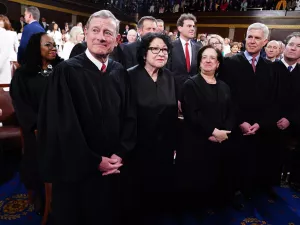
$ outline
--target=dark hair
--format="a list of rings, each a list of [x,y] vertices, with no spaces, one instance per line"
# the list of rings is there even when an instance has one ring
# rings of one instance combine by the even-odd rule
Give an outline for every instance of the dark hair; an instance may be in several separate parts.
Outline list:
[[[292,33],[286,37],[285,43],[288,44],[288,42],[289,42],[291,38],[296,37],[300,37],[300,32],[294,32]]]
[[[155,22],[157,22],[155,18],[151,16],[146,16],[142,17],[138,22],[137,27],[139,29],[143,28],[144,22],[145,20],[149,20]]]
[[[160,22],[164,23],[165,22],[161,19],[156,19],[157,24],[159,22]]]
[[[216,71],[215,76],[218,73],[219,69],[223,63],[223,56],[221,51],[217,49],[216,49],[211,45],[207,45],[203,47],[198,51],[197,58],[197,66],[199,74],[201,72],[200,67],[200,63],[202,59],[202,55],[203,53],[206,49],[210,49],[210,48],[215,50],[217,54],[217,59],[220,65],[219,66],[217,70]]]
[[[185,20],[192,20],[196,23],[197,22],[196,17],[192,14],[189,13],[185,14],[181,14],[181,15],[177,21],[177,27],[180,26],[182,27],[184,23]]]
[[[141,66],[145,66],[145,58],[147,54],[147,52],[151,42],[156,38],[162,39],[167,46],[169,52],[171,52],[172,46],[170,38],[167,35],[159,33],[147,33],[146,35],[141,38],[141,41],[139,46],[137,50],[137,60],[139,65]],[[171,57],[171,53],[168,53],[169,57],[169,58]]]
[[[25,55],[24,60],[25,70],[32,72],[37,72],[41,70],[42,65],[41,46],[41,37],[48,34],[44,32],[40,32],[40,33],[33,34],[29,40],[29,41],[25,50]],[[61,61],[60,57],[56,56],[56,57],[53,61],[52,66],[56,65],[57,64]]]
[[[233,42],[231,43],[230,44],[230,48],[235,47],[233,46],[238,46],[238,42]]]

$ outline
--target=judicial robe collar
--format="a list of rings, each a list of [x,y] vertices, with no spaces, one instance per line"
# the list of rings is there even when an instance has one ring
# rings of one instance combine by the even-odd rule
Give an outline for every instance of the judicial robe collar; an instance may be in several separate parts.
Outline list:
[[[281,61],[285,66],[287,69],[290,65],[285,61],[284,57],[281,59]],[[296,66],[297,65],[297,61],[296,63],[292,65],[291,64],[292,68],[290,72],[292,72]]]
[[[85,52],[86,55],[88,59],[92,62],[94,63],[99,70],[100,71],[101,71],[102,65],[103,63],[102,63],[93,56],[90,52],[88,48],[87,48]],[[108,65],[108,60],[109,62],[108,57],[105,63],[104,63],[106,67],[107,69]]]

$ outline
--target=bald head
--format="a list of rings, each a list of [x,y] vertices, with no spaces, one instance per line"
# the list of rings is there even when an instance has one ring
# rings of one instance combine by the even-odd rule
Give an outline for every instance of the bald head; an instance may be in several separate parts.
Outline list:
[[[268,59],[272,61],[274,61],[279,53],[280,46],[279,42],[275,40],[270,40],[272,41],[268,42],[267,46],[265,48],[266,54]]]
[[[127,39],[129,44],[130,43],[135,42],[137,38],[137,33],[134,29],[130,29],[127,34]]]

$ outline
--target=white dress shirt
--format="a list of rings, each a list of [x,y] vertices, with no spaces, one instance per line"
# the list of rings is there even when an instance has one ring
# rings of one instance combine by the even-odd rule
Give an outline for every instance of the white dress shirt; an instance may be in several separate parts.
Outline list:
[[[291,65],[288,64],[287,63],[284,59],[284,56],[281,60],[286,67],[287,68]],[[296,63],[292,65],[291,64],[292,68],[290,72],[292,72],[296,65],[297,65],[297,61]]]
[[[190,61],[190,65],[191,65],[192,57],[192,52],[191,41],[190,40],[188,41],[189,45],[188,43],[189,56],[190,58],[189,57]],[[180,37],[181,38],[179,38],[181,42],[183,47],[184,54],[186,57],[186,51],[185,53],[186,45],[186,41],[184,40]]]
[[[85,52],[88,58],[89,59],[96,65],[99,70],[100,71],[101,71],[102,65],[103,63],[102,63],[92,55],[88,49],[88,47]],[[108,64],[108,60],[104,63],[105,65],[107,69]]]

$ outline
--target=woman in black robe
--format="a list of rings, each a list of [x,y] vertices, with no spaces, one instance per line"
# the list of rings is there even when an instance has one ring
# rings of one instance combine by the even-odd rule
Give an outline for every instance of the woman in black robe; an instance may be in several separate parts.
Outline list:
[[[137,51],[138,65],[128,70],[131,84],[136,103],[137,111],[137,145],[129,159],[129,174],[133,179],[132,189],[134,201],[135,215],[131,218],[138,224],[145,224],[136,220],[138,214],[150,213],[153,217],[169,207],[165,204],[170,203],[170,201],[173,185],[172,186],[173,162],[174,152],[176,149],[176,127],[178,118],[177,101],[174,78],[169,70],[164,68],[167,62],[171,48],[171,43],[169,38],[165,35],[157,33],[152,33],[144,36]]]
[[[220,202],[218,194],[221,190],[223,185],[221,181],[222,177],[222,169],[223,159],[228,153],[228,141],[233,125],[233,111],[232,107],[229,87],[223,82],[216,78],[216,74],[223,61],[221,52],[213,47],[209,45],[200,49],[197,59],[198,63],[199,73],[186,81],[184,85],[182,107],[184,119],[184,134],[183,147],[177,154],[176,164],[177,166],[177,176],[179,187],[179,195],[183,200],[182,204],[184,209],[193,210],[197,210],[204,207],[213,207]]]
[[[24,153],[22,159],[20,170],[20,174],[21,180],[24,184],[35,205],[35,209],[38,213],[42,211],[42,191],[43,185],[38,172],[35,131],[37,126],[37,120],[40,100],[49,75],[53,69],[61,60],[57,55],[57,50],[53,38],[44,33],[43,32],[32,35],[28,43],[26,50],[25,64],[15,71],[10,87],[10,93],[17,118],[22,130],[22,134],[24,142]]]

